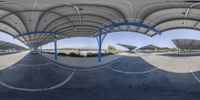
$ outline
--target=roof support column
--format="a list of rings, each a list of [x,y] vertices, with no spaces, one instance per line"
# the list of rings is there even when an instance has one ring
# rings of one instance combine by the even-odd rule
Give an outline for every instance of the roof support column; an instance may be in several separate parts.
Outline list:
[[[57,50],[57,40],[55,38],[54,43],[54,60],[57,60],[58,59]]]
[[[102,30],[100,30],[99,33],[98,46],[98,62],[101,62],[102,58],[101,60],[102,54],[101,56],[102,43]]]
[[[192,47],[190,45],[189,50],[189,52],[192,52]]]
[[[131,53],[132,49],[128,49],[129,51],[127,52]]]
[[[98,62],[101,62],[102,60],[102,45],[105,38],[107,34],[103,34],[102,30],[100,30],[99,33],[99,35],[97,39],[98,45]]]

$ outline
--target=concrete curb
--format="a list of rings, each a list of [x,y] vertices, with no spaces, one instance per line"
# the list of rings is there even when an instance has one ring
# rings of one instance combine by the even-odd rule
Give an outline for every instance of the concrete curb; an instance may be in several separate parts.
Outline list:
[[[66,67],[70,69],[78,69],[82,70],[87,69],[94,69],[101,68],[101,67],[115,62],[121,59],[122,58],[124,57],[122,56],[114,60],[100,65],[87,67],[86,69],[86,67],[72,66],[67,65],[57,62],[46,57],[40,54],[40,56],[41,56],[49,61],[62,66]]]

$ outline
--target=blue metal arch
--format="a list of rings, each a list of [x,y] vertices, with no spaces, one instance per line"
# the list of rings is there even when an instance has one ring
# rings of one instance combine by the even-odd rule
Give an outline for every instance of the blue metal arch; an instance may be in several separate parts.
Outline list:
[[[135,26],[144,28],[152,31],[158,34],[161,34],[161,31],[157,30],[159,29],[156,29],[152,26],[145,24],[142,22],[115,22],[117,23],[113,23],[109,25],[105,25],[104,27],[97,31],[99,32],[101,30],[107,30],[112,29],[116,27],[127,25],[128,26]]]
[[[51,32],[29,32],[19,35],[13,37],[16,38],[27,35],[38,34],[57,34],[59,33]]]
[[[136,26],[145,28],[154,32],[158,34],[161,34],[161,32],[153,27],[145,24],[141,22],[116,22],[118,23],[113,23],[109,25],[104,26],[104,27],[97,31],[98,35],[97,33],[98,37],[98,40],[97,38],[98,44],[98,62],[99,62],[103,61],[101,59],[101,53],[102,43],[105,38],[105,37],[107,33],[102,32],[102,30],[105,30],[106,31],[114,28],[117,27],[125,25],[130,26]],[[104,35],[102,38],[103,33]]]

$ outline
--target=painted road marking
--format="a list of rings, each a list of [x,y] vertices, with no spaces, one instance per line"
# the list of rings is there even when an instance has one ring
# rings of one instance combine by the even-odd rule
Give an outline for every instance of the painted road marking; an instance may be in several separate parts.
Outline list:
[[[111,67],[107,67],[107,69],[120,73],[127,74],[136,74],[134,75],[140,74],[144,74],[152,72],[158,70],[158,68],[156,68],[156,67],[150,70],[138,72],[129,72],[115,69]],[[151,65],[147,63],[144,62],[146,61],[137,61],[133,63],[144,63],[146,65]]]
[[[43,63],[41,64],[35,64],[31,65],[25,64],[16,64],[14,65],[21,66],[31,66],[29,67],[36,66],[42,66],[47,65],[52,63]]]
[[[139,74],[144,74],[152,72],[159,69],[155,68],[152,69],[147,71],[137,72],[128,72],[115,69],[109,67],[106,69],[109,69],[116,72],[126,74],[136,74],[134,75]]]
[[[60,87],[64,85],[68,82],[69,82],[71,78],[72,78],[75,73],[75,70],[73,70],[73,72],[62,82],[56,85],[52,86],[48,88],[40,88],[36,89],[22,88],[9,85],[1,81],[0,82],[1,85],[10,89],[22,91],[34,92],[41,91],[46,91],[55,89]]]

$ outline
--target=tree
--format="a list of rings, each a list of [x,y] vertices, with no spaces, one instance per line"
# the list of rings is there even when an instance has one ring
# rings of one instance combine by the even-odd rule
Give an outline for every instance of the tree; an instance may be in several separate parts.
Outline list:
[[[116,48],[110,45],[108,47],[108,51],[111,52],[117,51],[116,50]]]

